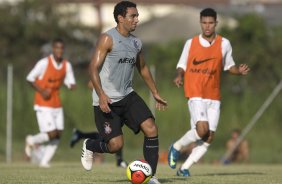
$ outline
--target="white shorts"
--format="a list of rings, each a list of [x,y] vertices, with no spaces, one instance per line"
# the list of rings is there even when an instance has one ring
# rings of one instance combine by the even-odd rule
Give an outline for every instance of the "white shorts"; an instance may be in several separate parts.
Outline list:
[[[218,124],[220,113],[220,101],[216,100],[205,99],[197,98],[192,98],[188,100],[188,107],[190,112],[191,122],[190,120],[191,125],[191,129],[197,128],[196,127],[196,123],[199,121],[207,121],[209,124],[209,129],[212,131],[216,131]]]
[[[36,109],[36,114],[40,132],[49,132],[55,130],[63,130],[64,128],[64,122],[63,109],[61,108],[47,108],[41,107]]]

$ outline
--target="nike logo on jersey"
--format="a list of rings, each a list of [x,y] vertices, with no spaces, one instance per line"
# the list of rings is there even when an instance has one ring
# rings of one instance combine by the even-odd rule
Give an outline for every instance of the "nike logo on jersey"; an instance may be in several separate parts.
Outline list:
[[[207,61],[215,59],[216,58],[208,58],[206,59],[197,61],[195,58],[193,61],[193,65],[197,65],[207,62]]]

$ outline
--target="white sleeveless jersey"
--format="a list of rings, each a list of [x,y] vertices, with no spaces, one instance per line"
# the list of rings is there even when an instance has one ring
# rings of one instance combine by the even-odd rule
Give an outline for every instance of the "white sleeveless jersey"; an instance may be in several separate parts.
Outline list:
[[[113,43],[112,50],[107,55],[100,71],[99,75],[101,79],[101,84],[104,91],[109,97],[112,102],[116,102],[122,99],[131,92],[133,91],[132,85],[132,81],[134,73],[134,69],[138,54],[141,50],[142,46],[142,42],[137,38],[131,34],[127,37],[125,37],[118,32],[115,27],[105,33],[112,37]],[[95,90],[94,89],[92,94],[93,100],[93,105],[98,107],[99,103],[99,99]]]

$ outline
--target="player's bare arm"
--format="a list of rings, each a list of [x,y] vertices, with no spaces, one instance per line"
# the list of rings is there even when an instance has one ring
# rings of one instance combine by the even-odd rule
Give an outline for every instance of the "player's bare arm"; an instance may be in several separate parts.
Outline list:
[[[182,86],[183,86],[183,78],[185,71],[181,68],[177,68],[177,73],[175,78],[174,81],[173,81],[178,88]]]
[[[49,89],[44,89],[40,87],[40,86],[35,83],[37,82],[29,82],[34,89],[40,93],[42,97],[46,100],[50,99],[51,95],[51,91],[53,90]]]
[[[141,50],[141,52],[138,54],[137,59],[136,66],[138,70],[138,71],[142,77],[152,93],[156,101],[156,108],[159,110],[165,110],[165,108],[167,105],[167,101],[166,101],[160,96],[158,91],[156,87],[156,85],[154,81],[150,71],[148,67],[145,62],[144,57]]]
[[[232,66],[229,70],[230,73],[236,75],[247,75],[250,70],[249,66],[246,64],[241,64],[237,67],[238,66]]]
[[[112,38],[106,34],[102,34],[99,39],[97,43],[96,48],[91,61],[90,65],[89,70],[91,81],[96,92],[99,97],[99,105],[102,111],[106,113],[108,113],[111,111],[108,104],[112,102],[111,101],[110,98],[106,95],[102,88],[101,81],[99,74],[99,70],[103,63],[108,52],[111,51],[112,45]]]
[[[87,82],[89,83],[87,85],[90,90],[93,90],[94,87],[92,81],[91,80]]]

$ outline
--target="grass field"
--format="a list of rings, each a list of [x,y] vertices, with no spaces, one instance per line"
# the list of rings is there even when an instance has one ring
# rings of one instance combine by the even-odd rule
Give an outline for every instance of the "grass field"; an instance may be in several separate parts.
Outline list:
[[[0,183],[11,184],[17,184],[21,183],[28,184],[36,184],[40,183],[49,184],[83,184],[81,183],[90,184],[109,184],[113,183],[118,184],[129,183],[126,178],[125,169],[117,168],[113,163],[106,163],[102,165],[95,165],[92,171],[88,172],[84,171],[80,163],[70,163],[56,162],[51,169],[42,169],[26,163],[14,163],[10,165],[0,164]],[[282,184],[282,165],[230,165],[226,166],[216,165],[202,165],[200,164],[193,167],[191,171],[192,177],[188,178],[179,177],[175,176],[175,170],[171,170],[167,165],[159,165],[158,172],[158,177],[161,183],[165,183],[182,184],[186,183],[193,184]]]

